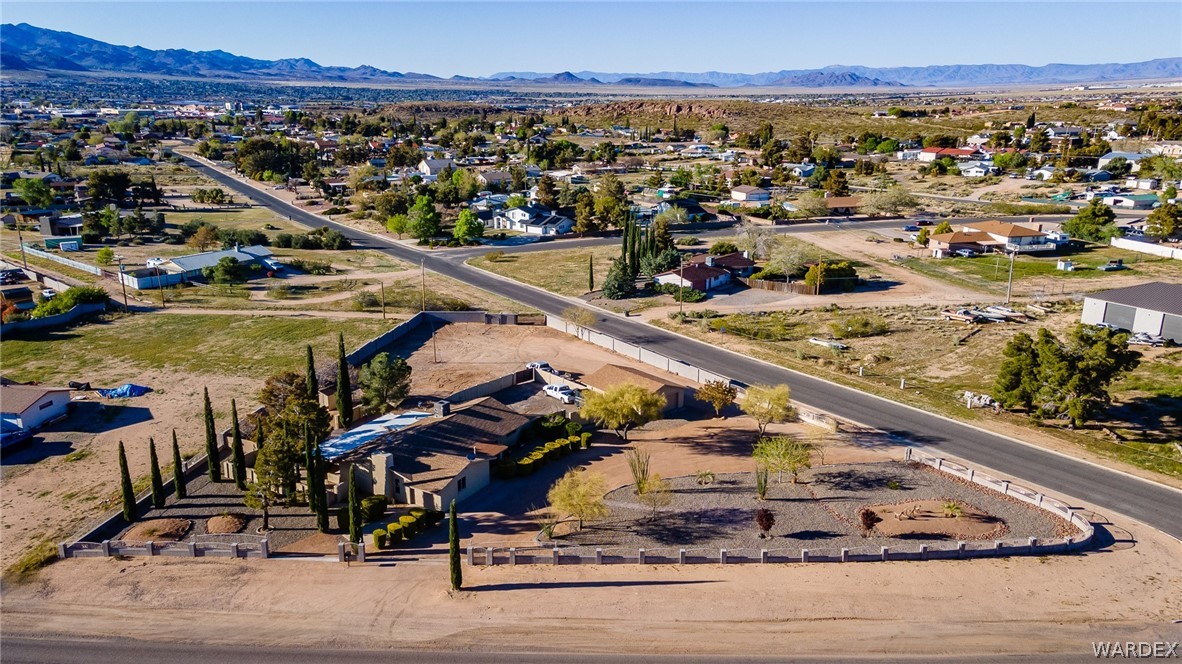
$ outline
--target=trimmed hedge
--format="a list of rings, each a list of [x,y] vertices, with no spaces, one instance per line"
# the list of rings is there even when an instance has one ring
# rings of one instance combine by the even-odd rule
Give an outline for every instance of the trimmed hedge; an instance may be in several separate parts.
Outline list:
[[[398,523],[392,523],[394,522],[388,524],[386,529],[388,542],[391,547],[403,540],[402,526]]]
[[[372,534],[374,547],[379,550],[387,548],[387,531],[380,528],[375,530]]]
[[[365,522],[369,523],[381,520],[384,515],[388,505],[388,500],[386,496],[382,495],[365,497],[361,501],[361,511]]]

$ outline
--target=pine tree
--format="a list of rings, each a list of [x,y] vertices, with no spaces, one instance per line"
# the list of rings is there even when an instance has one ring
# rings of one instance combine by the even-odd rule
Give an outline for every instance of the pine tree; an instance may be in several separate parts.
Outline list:
[[[129,523],[135,522],[136,502],[132,482],[129,473],[128,465],[123,442],[119,441],[118,455],[122,498],[122,508],[124,520]]]
[[[149,443],[150,477],[153,506],[158,509],[163,508],[165,504],[165,496],[163,482],[158,460],[156,448],[154,441],[150,436]]]
[[[336,403],[339,421],[342,428],[349,428],[353,421],[352,388],[349,375],[349,366],[346,357],[343,333],[339,333],[338,338],[338,377],[336,389]]]
[[[595,290],[594,260],[594,256],[590,255],[588,261],[588,291],[591,292]]]
[[[357,490],[357,482],[355,466],[351,465],[349,474],[348,503],[349,539],[354,544],[360,542],[362,534],[362,515],[360,501],[360,497]]]
[[[180,452],[175,430],[174,428],[172,436],[173,470],[175,490],[178,499],[183,499],[187,497],[187,490],[184,473],[183,461]]]
[[[457,591],[461,589],[462,585],[462,573],[459,542],[458,524],[456,510],[456,503],[454,499],[450,502],[449,515],[449,558],[451,586],[453,591]]]
[[[208,474],[211,481],[217,482],[221,480],[221,473],[213,412],[207,387],[204,391],[204,417]]]
[[[309,398],[313,401],[318,401],[318,397],[319,385],[315,366],[313,350],[310,344],[306,346],[306,380]]]
[[[236,400],[232,399],[232,443],[231,445],[235,484],[238,489],[244,491],[246,490],[246,463],[236,406]]]

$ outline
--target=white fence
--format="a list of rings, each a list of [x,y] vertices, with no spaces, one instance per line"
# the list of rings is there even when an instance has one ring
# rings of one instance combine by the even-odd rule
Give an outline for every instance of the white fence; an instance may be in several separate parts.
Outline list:
[[[65,258],[59,255],[35,249],[26,244],[23,248],[30,255],[53,261],[87,273],[99,276],[103,276],[103,270],[96,266]]]
[[[472,547],[467,548],[468,565],[515,565],[538,564],[566,565],[587,564],[711,564],[849,562],[952,559],[1022,555],[1040,555],[1068,553],[1090,546],[1095,529],[1081,514],[1062,501],[1006,480],[999,479],[959,464],[907,448],[905,460],[922,463],[938,470],[1029,504],[1070,522],[1081,533],[1063,538],[1042,539],[1035,537],[979,541],[933,542],[926,544],[901,543],[896,546],[804,549],[800,548],[750,549],[670,548],[644,549],[617,547],[604,547],[588,552],[587,547]]]
[[[101,542],[92,542],[82,541],[71,543],[59,543],[58,548],[58,558],[129,556],[163,556],[192,557],[267,558],[271,557],[267,539],[263,538],[256,541],[212,541],[199,539],[187,542],[130,542],[115,540],[105,540]]]
[[[1179,260],[1182,260],[1182,248],[1173,247],[1163,244],[1157,244],[1122,238],[1112,238],[1110,241],[1111,246],[1136,252],[1149,254],[1157,256]]]

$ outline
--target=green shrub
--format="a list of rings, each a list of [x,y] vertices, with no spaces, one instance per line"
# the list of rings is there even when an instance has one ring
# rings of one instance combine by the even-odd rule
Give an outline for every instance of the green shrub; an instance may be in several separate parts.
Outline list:
[[[591,445],[590,446],[591,432],[583,432],[581,435],[581,445],[583,449],[588,449]]]
[[[86,286],[88,287],[71,287],[51,299],[40,302],[32,312],[30,317],[37,319],[64,313],[81,304],[98,303],[106,303],[109,297],[106,291],[98,287]]]
[[[387,496],[381,495],[379,496],[371,496],[363,498],[361,502],[361,509],[364,520],[368,523],[380,520],[386,511],[388,504]]]
[[[534,459],[527,457],[517,462],[517,476],[527,476],[533,473],[535,469]]]
[[[380,528],[373,531],[372,536],[375,549],[379,550],[387,548],[387,531]]]
[[[408,514],[416,519],[420,519],[427,513],[426,509],[419,507],[412,507],[408,509]]]
[[[418,527],[417,518],[407,515],[399,518],[399,524],[401,525],[403,536],[408,540],[418,532]]]
[[[565,426],[566,431],[569,436],[573,437],[577,437],[581,433],[583,428],[581,424],[577,422],[573,421],[568,421]]]
[[[388,523],[386,529],[388,545],[392,547],[397,543],[403,540],[402,526],[397,523]]]
[[[882,335],[889,331],[889,326],[885,319],[875,316],[855,315],[846,317],[830,323],[830,327],[833,337],[837,339],[860,338]]]

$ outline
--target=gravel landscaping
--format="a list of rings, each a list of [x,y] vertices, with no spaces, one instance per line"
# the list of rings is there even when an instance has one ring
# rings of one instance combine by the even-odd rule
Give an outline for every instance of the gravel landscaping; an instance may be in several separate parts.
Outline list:
[[[613,490],[604,497],[611,512],[606,519],[587,523],[581,532],[558,538],[557,543],[576,547],[570,552],[590,555],[596,547],[645,548],[650,551],[674,547],[692,549],[828,549],[933,544],[956,539],[937,534],[886,537],[874,532],[864,536],[857,517],[862,507],[922,500],[957,501],[998,519],[1005,525],[993,535],[1005,539],[1036,537],[1044,539],[1068,535],[1075,530],[1060,519],[1018,501],[917,464],[882,462],[822,466],[802,471],[795,486],[786,472],[782,484],[772,473],[765,501],[756,500],[753,473],[719,475],[711,486],[699,486],[694,477],[670,478],[673,502],[650,520],[651,510],[639,504],[630,485]],[[776,517],[768,539],[761,539],[753,516],[758,508],[770,509]]]

